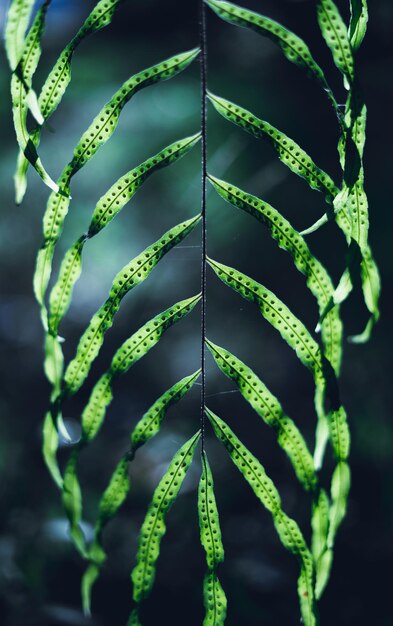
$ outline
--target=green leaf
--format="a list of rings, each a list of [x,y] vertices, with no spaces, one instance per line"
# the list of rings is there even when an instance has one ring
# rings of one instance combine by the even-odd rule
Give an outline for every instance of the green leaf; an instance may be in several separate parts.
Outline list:
[[[43,121],[48,120],[59,104],[71,79],[71,62],[75,50],[85,37],[103,28],[111,22],[114,13],[123,0],[100,0],[93,9],[76,35],[61,53],[54,66],[50,72],[42,88],[38,101],[38,105]],[[16,200],[17,204],[21,203],[25,194],[27,184],[26,175],[29,163],[21,151],[18,157],[18,161],[15,176]],[[38,125],[30,135],[30,139],[35,147],[39,146],[41,129]]]
[[[59,392],[63,373],[64,359],[62,349],[59,341],[57,338],[47,334],[45,338],[45,353],[44,368],[47,379],[52,385],[52,393],[56,396]]]
[[[303,437],[293,421],[286,416],[278,400],[267,388],[251,369],[233,354],[208,340],[206,340],[206,344],[222,372],[235,382],[244,398],[248,401],[256,412],[263,420],[268,425],[276,430],[280,447],[287,453],[298,479],[306,490],[314,490],[318,481],[314,468],[313,458]]]
[[[49,1],[43,3],[36,16],[27,36],[20,59],[11,77],[11,91],[14,126],[19,147],[27,159],[33,166],[45,184],[55,192],[59,192],[59,185],[54,182],[45,169],[37,153],[35,145],[31,140],[27,128],[27,116],[29,103],[36,115],[40,115],[39,107],[34,97],[31,93],[32,79],[38,64],[41,53],[41,38],[45,25],[45,17],[49,5]]]
[[[35,0],[12,0],[8,10],[4,34],[5,42],[5,47],[7,56],[11,70],[14,71],[19,63],[25,44],[25,35],[34,8]]]
[[[190,313],[201,298],[200,293],[197,296],[181,301],[156,316],[144,325],[126,341],[122,345],[114,355],[109,369],[99,380],[93,389],[88,402],[82,414],[82,442],[89,442],[95,437],[105,416],[106,410],[112,399],[112,382],[115,377],[128,371],[130,367],[146,354],[156,345],[165,331],[175,323]]]
[[[359,48],[363,40],[367,30],[368,12],[367,0],[350,0],[351,10],[351,17],[348,35],[353,51],[356,52]]]
[[[348,464],[344,461],[340,461],[336,467],[332,478],[331,493],[332,505],[330,509],[329,520],[328,548],[332,548],[334,544],[335,536],[340,525],[346,514],[348,495],[350,487],[350,470]]]
[[[107,523],[114,517],[125,500],[129,491],[131,485],[129,475],[129,459],[127,454],[120,461],[111,477],[110,481],[101,498],[99,506],[99,515],[95,525],[94,538],[93,542],[88,551],[88,556],[90,563],[86,570],[82,579],[82,598],[84,611],[85,615],[91,615],[91,596],[92,588],[99,575],[102,566],[106,559],[106,554],[102,545],[102,532]]]
[[[293,172],[306,180],[311,188],[322,192],[327,202],[331,204],[339,190],[329,175],[319,168],[305,151],[295,142],[286,135],[267,122],[256,117],[252,113],[236,104],[210,93],[209,92],[208,97],[218,112],[224,117],[233,123],[239,126],[255,136],[264,138],[273,146],[282,162]]]
[[[218,512],[214,492],[214,485],[211,471],[206,454],[203,450],[202,457],[202,471],[198,493],[198,509],[200,530],[201,542],[205,550],[207,565],[210,570],[215,570],[219,563],[223,562],[224,558],[224,549],[222,543],[221,533]]]
[[[156,563],[159,556],[161,540],[166,531],[165,518],[166,514],[176,498],[192,461],[195,450],[200,438],[200,432],[198,432],[182,446],[173,458],[167,470],[155,491],[140,532],[136,564],[132,572],[131,577],[133,584],[133,598],[138,604],[149,595],[154,583],[156,568]]]
[[[73,287],[81,275],[82,269],[82,252],[87,236],[83,234],[70,248],[66,253],[62,261],[59,272],[59,277],[52,290],[50,295],[49,308],[50,313],[49,318],[49,329],[53,336],[56,336],[60,322],[66,313],[71,303]]]
[[[133,95],[145,87],[160,81],[168,80],[186,68],[196,57],[199,53],[199,49],[194,49],[174,56],[133,76],[117,91],[113,97],[103,108],[83,135],[75,149],[73,158],[63,171],[58,182],[69,195],[70,181],[74,174],[82,168],[94,155],[97,151],[112,135],[117,125],[122,110]],[[37,300],[43,310],[42,316],[45,317],[45,310],[44,299],[51,271],[54,247],[60,236],[70,203],[70,198],[59,194],[52,193],[49,198],[43,221],[43,227],[44,241],[41,247],[37,262],[34,280],[34,288]]]
[[[354,64],[351,46],[348,39],[347,29],[338,9],[333,0],[318,0],[317,5],[317,14],[318,20],[322,34],[326,42],[332,53],[333,59],[335,64],[344,76],[344,85],[348,90],[354,79]]]
[[[227,602],[225,594],[218,579],[215,571],[217,567],[224,559],[224,549],[222,543],[221,533],[218,512],[214,492],[214,485],[211,471],[205,451],[202,451],[202,472],[198,492],[198,510],[201,542],[205,550],[208,570],[204,578],[204,597],[205,615],[203,626],[221,626],[225,622]]]
[[[44,460],[49,472],[58,488],[59,486],[60,491],[63,487],[63,479],[58,464],[56,455],[57,455],[59,437],[57,429],[54,423],[53,417],[50,411],[48,411],[45,416],[43,428],[43,444],[42,451]]]
[[[320,83],[327,94],[333,105],[337,110],[337,104],[330,88],[327,82],[323,71],[319,65],[315,62],[307,45],[302,39],[279,23],[267,17],[231,3],[219,0],[205,0],[208,5],[224,20],[233,24],[249,28],[255,31],[259,34],[267,37],[279,46],[287,59],[296,65],[305,68],[309,76],[315,79]]]
[[[64,473],[63,486],[63,504],[70,523],[70,535],[75,546],[83,558],[87,558],[87,550],[85,538],[80,525],[82,518],[82,499],[80,487],[77,475],[76,465],[78,458],[77,450],[74,450],[71,454]]]
[[[178,402],[192,387],[200,375],[201,369],[179,381],[158,398],[137,423],[131,435],[131,450],[133,455],[137,449],[158,433],[162,422],[168,409],[174,404]]]
[[[332,561],[332,550],[327,548],[327,540],[329,528],[329,515],[330,505],[328,496],[324,490],[320,490],[318,497],[313,503],[312,518],[311,522],[313,531],[312,536],[312,552],[315,565],[316,580],[315,585],[315,594],[317,599],[320,598],[328,581],[330,573]]]
[[[282,337],[296,353],[301,362],[312,372],[316,383],[324,378],[324,364],[321,351],[317,343],[303,324],[278,297],[259,283],[239,271],[208,258],[207,262],[222,281],[246,299],[257,304],[264,318],[280,333]]]
[[[215,572],[213,571],[208,571],[204,578],[203,586],[204,606],[206,611],[203,623],[203,626],[223,626],[225,622],[227,603],[226,595]]]
[[[80,388],[88,374],[92,363],[98,354],[104,340],[104,334],[112,325],[114,317],[119,309],[123,297],[136,286],[145,280],[162,257],[189,234],[200,220],[199,215],[174,227],[168,231],[156,242],[147,248],[123,268],[115,277],[107,300],[92,318],[86,330],[83,334],[79,342],[76,355],[68,365],[64,378],[67,394],[73,394]]]
[[[303,620],[306,626],[316,626],[316,619],[314,605],[314,597],[313,580],[314,576],[313,559],[302,534],[296,522],[283,511],[279,494],[273,482],[267,475],[264,468],[235,435],[228,425],[210,410],[206,408],[206,414],[212,425],[217,438],[224,444],[232,460],[251,487],[257,497],[265,507],[272,515],[275,528],[284,547],[298,558],[301,564],[301,572],[298,582],[298,590]]]
[[[100,232],[119,212],[131,199],[149,176],[159,169],[168,166],[187,154],[200,139],[200,133],[171,144],[152,157],[145,161],[122,177],[101,198],[97,204],[87,233],[81,236],[66,253],[61,265],[58,279],[50,294],[50,306],[49,327],[52,334],[57,334],[58,328],[71,303],[73,288],[80,276],[82,267],[82,251],[86,241]]]
[[[325,268],[312,254],[304,239],[280,213],[267,203],[226,182],[209,175],[209,179],[219,195],[232,205],[248,213],[267,226],[271,235],[277,242],[280,247],[290,253],[298,270],[307,277],[307,285],[317,300],[320,317],[332,301],[334,290],[333,284]],[[337,374],[340,369],[342,346],[342,336],[343,330],[338,307],[333,307],[321,322],[322,337],[325,355],[332,365]]]
[[[145,161],[140,165],[123,176],[101,197],[95,209],[88,231],[89,238],[94,236],[108,224],[134,195],[150,175],[156,171],[177,161],[191,150],[201,138],[201,132],[171,144],[152,157]]]

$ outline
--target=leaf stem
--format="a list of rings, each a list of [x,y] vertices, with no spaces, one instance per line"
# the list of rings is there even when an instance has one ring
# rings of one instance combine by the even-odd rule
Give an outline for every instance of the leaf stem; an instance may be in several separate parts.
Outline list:
[[[207,48],[206,25],[206,16],[204,0],[200,0],[199,10],[200,12],[199,28],[200,46],[201,51],[200,56],[201,105],[201,170],[202,174],[201,187],[201,204],[202,226],[201,255],[201,291],[202,295],[201,302],[201,410],[200,418],[201,432],[201,449],[203,454],[204,448],[205,414],[206,380],[205,363],[206,314],[206,238],[207,234],[206,213],[207,159]]]

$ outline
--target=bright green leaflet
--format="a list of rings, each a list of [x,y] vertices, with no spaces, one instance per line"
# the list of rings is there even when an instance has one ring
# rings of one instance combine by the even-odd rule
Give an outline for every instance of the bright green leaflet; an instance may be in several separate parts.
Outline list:
[[[63,480],[63,504],[70,523],[70,534],[74,544],[83,558],[87,558],[86,543],[80,524],[82,517],[82,499],[81,490],[76,471],[77,456],[77,450],[74,450],[70,457],[65,470]]]
[[[102,534],[105,526],[117,513],[126,498],[131,486],[129,475],[129,461],[128,454],[120,460],[110,480],[110,481],[101,498],[99,506],[99,515],[95,525],[93,542],[88,551],[88,556],[90,563],[84,574],[81,585],[83,606],[85,615],[91,615],[91,593],[92,587],[99,575],[102,566],[106,559],[106,554],[102,546]]]
[[[338,387],[333,368],[323,355],[317,343],[302,323],[277,296],[257,282],[238,271],[208,258],[207,261],[220,279],[246,299],[257,304],[264,318],[280,333],[282,337],[296,353],[300,361],[312,372],[316,388],[315,405],[319,421],[329,420],[329,430],[334,451],[338,458],[346,458],[349,448],[349,433],[345,411],[340,402]],[[324,398],[328,398],[332,406],[327,416],[324,407]],[[324,442],[317,441],[317,447],[320,448],[319,457],[323,456]]]
[[[103,374],[93,389],[89,400],[82,414],[82,441],[89,442],[96,436],[105,416],[106,409],[112,399],[112,383],[115,377],[128,371],[130,367],[146,354],[150,349],[156,345],[165,331],[175,323],[190,313],[201,298],[200,293],[197,296],[181,301],[151,319],[122,344],[113,357],[109,370]]]
[[[332,53],[334,62],[344,77],[344,84],[348,90],[354,78],[354,63],[352,51],[348,38],[347,29],[336,5],[332,0],[318,0],[317,5],[317,15],[322,34]]]
[[[318,481],[315,471],[312,456],[303,437],[293,421],[286,416],[278,400],[267,388],[254,372],[239,359],[235,355],[210,341],[206,340],[207,345],[221,371],[235,382],[244,398],[248,401],[256,412],[263,420],[268,425],[276,430],[278,443],[288,456],[296,474],[303,487],[307,490],[314,490]]]
[[[259,283],[235,269],[208,258],[208,263],[217,275],[223,282],[236,291],[244,298],[257,304],[264,318],[275,328],[279,331],[282,337],[296,353],[300,360],[313,374],[316,384],[324,377],[324,367],[322,354],[317,343],[303,324],[278,297]]]
[[[192,387],[200,375],[200,370],[197,371],[179,381],[158,398],[145,414],[142,417],[136,425],[131,435],[131,455],[133,456],[137,449],[158,433],[163,419],[170,406],[178,402]]]
[[[110,519],[115,516],[129,491],[130,485],[128,474],[128,463],[133,460],[136,450],[150,439],[159,433],[160,427],[168,409],[180,400],[191,388],[200,374],[199,370],[179,381],[158,398],[136,425],[131,435],[131,446],[130,451],[125,457],[121,459],[111,478],[110,482],[101,499],[99,516],[96,523],[94,540],[89,552],[90,564],[87,569],[82,580],[82,596],[85,613],[90,615],[91,593],[93,585],[99,575],[102,566],[106,559],[106,554],[102,545],[102,531]]]
[[[270,39],[280,47],[288,60],[297,65],[305,68],[308,74],[319,82],[327,94],[335,109],[338,109],[336,101],[332,92],[327,82],[323,71],[313,58],[309,49],[305,42],[299,37],[274,20],[231,3],[219,0],[206,0],[206,4],[212,8],[222,19],[236,25],[249,28]]]
[[[227,602],[225,593],[216,575],[216,568],[224,559],[224,551],[221,534],[218,511],[214,493],[214,485],[211,471],[205,450],[203,451],[201,459],[202,463],[202,470],[198,493],[198,509],[201,541],[206,553],[206,559],[208,570],[204,579],[204,595],[205,615],[203,626],[222,626],[225,622]]]
[[[59,186],[52,179],[46,171],[38,155],[35,147],[29,136],[27,128],[27,115],[31,98],[30,92],[32,84],[32,79],[39,61],[41,53],[40,43],[45,24],[45,17],[49,4],[48,0],[40,8],[30,29],[25,42],[20,60],[11,77],[11,90],[13,114],[14,126],[19,147],[24,154],[26,158],[33,166],[46,185],[55,192],[59,192]],[[37,109],[33,109],[37,114]]]
[[[181,53],[166,60],[133,76],[127,81],[123,85],[103,108],[83,135],[75,149],[73,158],[63,171],[59,180],[62,186],[69,191],[71,177],[88,162],[102,145],[111,137],[117,125],[122,110],[133,95],[145,87],[160,81],[167,80],[176,75],[187,67],[199,55],[199,48],[187,52]],[[70,200],[60,194],[52,193],[49,198],[43,221],[43,228],[44,240],[37,257],[37,262],[34,280],[34,290],[37,300],[41,307],[41,311],[44,327],[46,327],[46,310],[44,299],[51,271],[54,248],[61,234],[64,221],[68,212]]]
[[[367,30],[368,14],[367,0],[350,0],[351,10],[351,17],[348,35],[352,49],[355,53],[360,46],[363,40]]]
[[[256,197],[249,194],[233,185],[209,175],[209,179],[218,193],[228,202],[234,206],[250,214],[267,226],[271,235],[277,242],[280,247],[290,253],[298,270],[302,272],[307,278],[307,285],[317,300],[321,316],[332,300],[334,289],[333,284],[325,268],[312,254],[304,239],[279,212],[267,203]],[[332,365],[337,375],[340,369],[342,350],[342,336],[343,330],[338,307],[334,307],[324,318],[321,324],[322,337],[325,355]]]
[[[5,39],[5,47],[7,56],[11,70],[15,70],[21,58],[25,43],[25,35],[36,0],[12,0],[7,15],[4,37]]]
[[[38,102],[39,111],[42,116],[42,122],[48,120],[59,104],[71,79],[71,63],[74,51],[85,37],[105,27],[110,23],[115,12],[122,0],[100,0],[96,5],[76,35],[62,52],[48,76],[42,88]],[[15,174],[16,203],[20,204],[24,197],[27,185],[26,174],[29,162],[21,151],[18,157],[17,167]],[[41,129],[38,125],[30,135],[30,140],[35,147],[39,146]]]
[[[267,122],[256,117],[252,113],[236,104],[210,93],[208,97],[218,112],[225,118],[257,137],[262,137],[272,144],[280,159],[291,171],[305,179],[312,189],[318,190],[322,192],[327,202],[331,204],[339,191],[330,176],[318,167],[307,153],[295,142],[286,135]]]
[[[95,438],[104,420],[107,408],[113,399],[112,385],[116,377],[127,372],[135,363],[149,352],[158,342],[163,334],[168,328],[191,312],[200,298],[199,295],[177,303],[148,322],[122,344],[113,357],[110,367],[100,378],[92,390],[89,400],[82,414],[82,433],[80,443],[71,458],[66,470],[63,483],[63,498],[71,528],[71,536],[77,548],[87,557],[83,535],[80,529],[81,513],[81,499],[76,467],[79,449],[84,446]],[[102,550],[98,545],[97,552],[102,555]]]
[[[316,619],[314,605],[314,571],[312,555],[296,522],[286,514],[282,509],[280,496],[274,484],[267,475],[263,467],[235,435],[228,425],[210,410],[206,408],[206,414],[210,421],[217,437],[227,449],[232,460],[251,487],[257,497],[272,515],[275,528],[284,547],[298,558],[301,566],[301,572],[298,581],[298,593],[303,621],[306,626],[316,626]]]
[[[108,298],[91,320],[86,330],[80,339],[75,357],[70,362],[65,373],[64,380],[67,394],[74,394],[80,388],[88,374],[92,363],[98,354],[104,340],[104,334],[112,325],[114,317],[119,309],[123,297],[132,289],[146,279],[162,257],[177,244],[181,241],[193,230],[200,219],[199,215],[169,230],[156,242],[147,248],[123,268],[114,279]]]
[[[333,473],[331,488],[331,494],[332,504],[329,515],[329,524],[328,547],[332,548],[334,545],[335,536],[340,525],[345,516],[346,512],[348,496],[350,488],[350,470],[348,464],[344,461],[339,461]]]
[[[161,540],[166,531],[165,520],[166,514],[176,498],[193,459],[195,450],[200,438],[200,432],[198,432],[186,442],[174,456],[167,470],[155,491],[139,535],[139,543],[136,564],[131,575],[133,586],[133,599],[139,605],[150,593],[154,583],[156,568],[156,563],[159,556]]]
[[[324,490],[320,490],[318,497],[313,503],[312,517],[311,521],[313,533],[312,534],[312,551],[315,567],[315,575],[316,579],[315,586],[315,593],[317,601],[320,598],[329,579],[331,569],[333,553],[331,549],[327,547],[327,540],[329,529],[329,510],[330,504],[328,496]]]
[[[58,279],[50,294],[50,303],[49,328],[51,333],[56,335],[61,321],[68,310],[72,297],[73,288],[81,273],[82,265],[82,252],[85,242],[100,232],[120,211],[131,199],[149,176],[159,169],[167,166],[175,162],[189,152],[200,139],[200,133],[193,136],[174,142],[123,176],[100,198],[94,211],[90,225],[86,234],[81,236],[66,253],[61,265]]]

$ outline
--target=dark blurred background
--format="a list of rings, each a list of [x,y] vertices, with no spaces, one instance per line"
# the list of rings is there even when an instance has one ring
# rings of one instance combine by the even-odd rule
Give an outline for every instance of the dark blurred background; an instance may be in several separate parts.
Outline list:
[[[36,252],[41,240],[41,223],[48,192],[35,173],[30,172],[28,193],[22,206],[14,206],[12,178],[17,152],[12,126],[6,58],[1,50],[0,148],[1,220],[0,242],[1,268],[0,333],[1,341],[1,417],[0,622],[5,626],[124,625],[130,611],[132,591],[129,576],[135,557],[137,535],[153,490],[176,449],[198,429],[200,388],[196,385],[187,397],[168,413],[160,435],[140,450],[131,466],[132,488],[129,498],[104,535],[109,557],[93,593],[93,618],[87,620],[81,613],[79,587],[84,565],[70,543],[60,498],[41,460],[41,425],[50,392],[42,371],[42,331],[31,285]],[[358,70],[366,95],[369,113],[365,160],[371,219],[370,237],[383,279],[382,318],[369,345],[345,345],[341,388],[351,423],[353,483],[347,517],[338,536],[331,582],[320,604],[321,626],[392,625],[391,590],[393,493],[391,488],[393,427],[390,411],[392,232],[391,184],[392,40],[393,6],[390,0],[371,1],[369,31],[358,57]],[[197,0],[123,3],[110,27],[84,41],[74,56],[71,86],[43,135],[40,156],[56,179],[94,115],[131,74],[198,43]],[[338,131],[334,113],[324,93],[268,41],[254,33],[224,23],[208,10],[208,43],[209,89],[253,111],[297,140],[338,183],[340,178],[336,148]],[[226,558],[218,573],[228,597],[228,626],[293,625],[300,623],[296,593],[297,563],[280,545],[269,517],[209,430],[207,448],[215,480]],[[114,275],[127,262],[174,224],[197,213],[200,205],[200,153],[198,147],[180,162],[154,175],[107,229],[86,245],[83,270],[71,308],[61,328],[66,359],[70,359],[89,319],[105,298]],[[56,256],[55,270],[65,250],[87,227],[97,199],[122,175],[169,143],[199,130],[199,68],[197,62],[178,77],[138,93],[125,108],[114,136],[73,180],[71,209]],[[123,451],[127,450],[132,427],[163,390],[199,367],[200,350],[198,310],[168,332],[156,347],[115,385],[115,396],[102,431],[81,460],[80,472],[84,495],[84,530],[91,537],[99,496]],[[285,343],[252,306],[208,274],[208,336],[236,354],[257,372],[300,426],[312,447],[315,422],[312,379]],[[269,201],[299,229],[310,225],[325,211],[324,199],[280,163],[271,147],[227,123],[209,106],[208,151],[209,171]],[[143,624],[200,625],[203,619],[202,588],[205,555],[199,544],[196,503],[199,463],[198,454],[180,496],[168,515],[154,590],[143,611]],[[316,304],[288,254],[277,248],[264,227],[208,191],[208,254],[249,274],[277,293],[313,329],[317,320]],[[147,281],[126,298],[85,386],[64,411],[69,427],[75,427],[92,386],[120,343],[153,315],[199,290],[200,230],[162,260]],[[261,460],[281,491],[284,509],[298,520],[308,539],[311,499],[299,489],[287,458],[277,446],[273,435],[208,357],[208,402]],[[319,33],[312,1],[243,0],[248,7],[267,13],[306,39],[342,103],[345,95],[340,78]],[[34,84],[38,91],[54,61],[92,8],[92,1],[53,0],[43,43],[44,51]],[[343,269],[345,244],[334,223],[309,237],[309,243],[337,281]],[[343,307],[347,335],[361,331],[368,317],[358,292]],[[61,465],[68,458],[69,446],[61,446]],[[1,1],[0,19],[3,25],[8,2]],[[329,451],[325,485],[333,465]],[[348,2],[338,3],[348,19]]]

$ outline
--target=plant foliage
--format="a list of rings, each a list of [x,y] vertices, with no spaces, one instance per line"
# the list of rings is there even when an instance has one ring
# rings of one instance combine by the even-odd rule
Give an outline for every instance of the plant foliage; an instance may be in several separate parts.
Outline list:
[[[366,109],[356,70],[356,55],[365,35],[368,17],[366,0],[350,0],[351,20],[347,26],[333,0],[317,0],[316,19],[348,94],[342,111],[322,69],[302,39],[271,18],[223,0],[200,2],[200,46],[181,52],[131,76],[99,111],[75,147],[74,152],[55,183],[44,166],[38,152],[44,124],[59,106],[70,82],[72,57],[85,38],[110,24],[122,0],[100,0],[55,63],[37,97],[32,81],[41,56],[41,40],[51,0],[45,0],[35,12],[33,0],[12,0],[5,29],[5,45],[11,72],[11,89],[15,131],[20,151],[15,174],[16,203],[22,202],[27,186],[26,174],[30,164],[51,190],[43,220],[43,241],[37,255],[34,287],[45,335],[45,372],[52,390],[43,430],[43,453],[48,469],[61,493],[74,545],[87,564],[81,585],[84,611],[90,613],[93,586],[107,557],[103,541],[104,528],[118,512],[131,488],[129,468],[137,450],[160,432],[160,426],[172,404],[179,402],[201,376],[200,430],[178,450],[158,484],[141,528],[135,566],[131,575],[134,605],[128,625],[143,623],[143,604],[153,587],[168,512],[177,497],[199,444],[201,449],[201,476],[197,495],[201,543],[206,555],[206,574],[203,582],[204,626],[223,626],[227,611],[227,599],[217,573],[225,558],[212,474],[207,456],[205,433],[208,424],[259,501],[268,512],[283,547],[299,562],[298,596],[304,625],[317,625],[316,605],[329,579],[336,535],[345,514],[350,483],[349,457],[350,437],[345,409],[340,398],[338,380],[342,356],[343,327],[339,306],[348,296],[359,273],[370,319],[365,330],[351,339],[358,344],[367,340],[379,315],[378,304],[380,285],[378,272],[368,241],[368,207],[364,184],[363,152],[366,134]],[[274,42],[289,61],[303,70],[323,88],[336,115],[341,182],[335,182],[296,141],[243,106],[207,91],[206,14],[209,9],[231,25],[250,29]],[[65,365],[59,328],[71,304],[74,287],[82,271],[82,258],[87,242],[105,229],[153,173],[187,155],[201,141],[202,179],[201,214],[174,226],[124,266],[115,277],[107,298],[91,319],[80,340],[74,357]],[[137,92],[160,81],[173,79],[193,62],[201,63],[201,128],[195,135],[175,141],[120,177],[97,202],[88,228],[65,253],[49,295],[48,289],[54,253],[71,205],[71,180],[113,135],[124,107]],[[149,408],[132,430],[129,451],[121,456],[101,496],[92,541],[87,541],[82,530],[83,495],[78,476],[79,455],[98,435],[116,389],[116,381],[157,344],[165,331],[193,311],[201,303],[201,368],[172,385]],[[228,287],[257,306],[265,321],[273,327],[310,372],[315,386],[316,433],[315,447],[312,451],[296,424],[256,372],[206,336],[206,266]],[[328,206],[326,213],[302,233],[267,202],[207,172],[206,154],[206,113],[208,100],[222,117],[267,142],[287,168],[324,196]],[[97,379],[81,417],[81,439],[72,447],[65,468],[60,467],[57,457],[60,436],[69,437],[62,416],[63,403],[82,388],[126,295],[145,280],[164,257],[201,223],[201,293],[174,304],[134,330],[113,355],[109,368]],[[247,213],[266,227],[279,248],[288,252],[315,299],[319,313],[315,321],[321,342],[273,291],[238,270],[206,256],[206,193],[207,181],[228,204]],[[205,347],[223,374],[230,378],[264,424],[272,428],[303,489],[312,495],[310,547],[296,521],[284,512],[277,488],[261,464],[222,419],[205,406],[206,371]],[[305,237],[333,219],[344,234],[348,247],[347,262],[338,285],[334,286],[326,268],[315,255]],[[331,478],[330,496],[321,485],[319,475],[328,441],[337,461]]]

